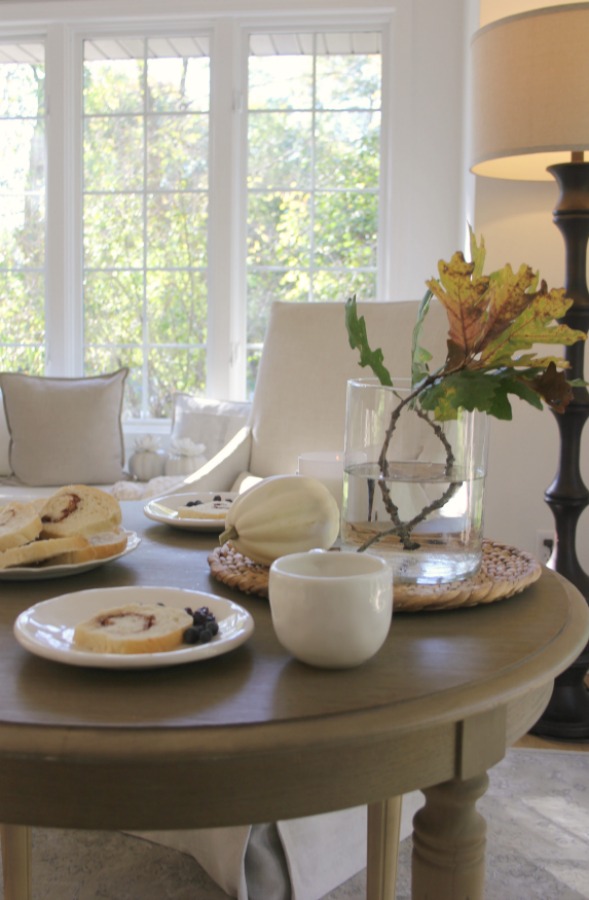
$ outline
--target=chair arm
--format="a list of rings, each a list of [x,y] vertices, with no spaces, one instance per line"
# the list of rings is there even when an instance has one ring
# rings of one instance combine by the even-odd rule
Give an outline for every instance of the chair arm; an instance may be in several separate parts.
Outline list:
[[[193,473],[187,476],[179,487],[175,489],[172,493],[181,493],[188,490],[203,491],[229,491],[240,474],[249,470],[252,438],[250,427],[245,426],[214,456]]]

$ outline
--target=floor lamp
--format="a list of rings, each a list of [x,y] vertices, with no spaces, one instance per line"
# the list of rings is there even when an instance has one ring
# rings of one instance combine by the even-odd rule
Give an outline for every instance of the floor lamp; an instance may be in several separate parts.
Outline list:
[[[478,175],[519,180],[556,179],[561,193],[552,218],[563,237],[565,248],[565,290],[574,303],[563,321],[575,328],[589,332],[589,293],[587,287],[587,244],[589,237],[589,151],[589,102],[589,2],[547,7],[497,20],[477,31],[472,40],[472,171]],[[556,476],[544,495],[555,521],[555,547],[549,565],[572,582],[589,601],[589,577],[583,570],[576,553],[577,524],[589,501],[589,492],[582,479],[580,468],[583,428],[589,415],[589,392],[584,388],[575,388],[573,401],[563,415],[556,415],[560,444]],[[565,739],[589,739],[589,694],[585,680],[589,664],[589,645],[574,664],[557,679],[549,706],[533,730],[539,734]],[[566,350],[571,378],[583,378],[585,346],[581,342]]]

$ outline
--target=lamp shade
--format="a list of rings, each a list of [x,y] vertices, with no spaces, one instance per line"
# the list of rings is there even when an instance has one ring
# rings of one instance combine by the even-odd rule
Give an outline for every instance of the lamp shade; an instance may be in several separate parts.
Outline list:
[[[545,170],[548,165],[570,161],[572,151],[589,151],[589,3],[584,2],[543,8],[498,20],[482,28],[472,38],[471,170],[476,174],[518,180],[551,180],[552,176]]]

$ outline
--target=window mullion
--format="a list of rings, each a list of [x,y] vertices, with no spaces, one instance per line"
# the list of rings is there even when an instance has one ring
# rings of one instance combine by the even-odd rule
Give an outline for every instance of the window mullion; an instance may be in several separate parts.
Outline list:
[[[245,151],[244,140],[246,83],[242,34],[237,24],[227,20],[218,23],[213,32],[211,58],[211,76],[209,216],[208,279],[209,283],[207,359],[207,395],[230,399],[241,399],[244,395],[246,358],[245,349],[246,316],[244,240],[245,200]]]
[[[316,169],[317,160],[316,155],[317,127],[317,34],[313,34],[312,86],[311,115],[311,128],[310,193],[309,201],[311,206],[310,212],[309,259],[309,300],[315,300],[315,249],[316,189],[317,174]]]
[[[47,375],[80,375],[83,369],[82,335],[83,331],[80,298],[81,260],[81,210],[80,169],[81,136],[80,132],[81,60],[80,44],[76,43],[73,33],[66,25],[56,24],[47,28],[46,68],[48,107],[47,126],[46,310]]]
[[[142,292],[142,373],[142,409],[141,414],[144,419],[149,417],[149,373],[150,339],[147,281],[148,263],[148,185],[147,181],[148,159],[148,39],[144,37],[143,44],[144,49],[143,66],[143,157],[142,161],[143,173],[142,221],[143,225],[143,253],[142,257],[143,265]]]

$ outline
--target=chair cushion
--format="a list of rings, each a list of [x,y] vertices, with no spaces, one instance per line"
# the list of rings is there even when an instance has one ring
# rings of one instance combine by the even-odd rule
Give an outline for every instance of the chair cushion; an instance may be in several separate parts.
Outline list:
[[[10,463],[12,470],[22,483],[35,486],[67,485],[71,483],[110,484],[123,478],[124,450],[121,420],[124,385],[129,369],[123,368],[113,373],[87,378],[47,378],[14,373],[0,373],[0,384],[10,436]]]
[[[216,400],[192,396],[181,391],[174,394],[171,436],[171,443],[180,439],[188,438],[196,444],[203,444],[205,448],[204,457],[210,459],[247,423],[250,410],[250,403],[246,402]]]

